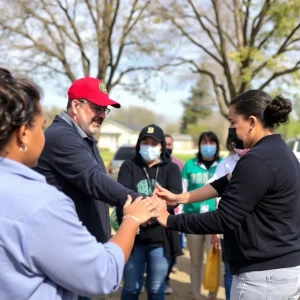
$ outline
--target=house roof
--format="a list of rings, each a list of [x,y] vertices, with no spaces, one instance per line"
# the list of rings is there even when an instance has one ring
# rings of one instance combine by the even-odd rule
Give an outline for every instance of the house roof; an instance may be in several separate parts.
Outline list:
[[[112,120],[107,120],[106,122],[105,120],[104,126],[109,123],[118,125],[119,126],[124,128],[133,133],[137,133],[138,134],[144,126],[143,126],[140,124],[129,122],[118,121]],[[173,140],[176,141],[180,140],[181,141],[191,141],[193,140],[191,135],[185,134],[172,134]]]
[[[180,140],[181,141],[192,141],[193,139],[191,135],[185,134],[172,134],[172,137],[174,141]]]
[[[141,124],[126,122],[118,121],[114,121],[114,122],[119,124],[133,131],[137,131],[140,132],[143,127],[144,126],[139,125]]]
[[[122,129],[132,133],[139,133],[143,127],[139,124],[134,123],[126,122],[111,120],[106,120],[101,127],[105,127],[106,125],[113,124],[119,127],[120,128],[124,128]]]

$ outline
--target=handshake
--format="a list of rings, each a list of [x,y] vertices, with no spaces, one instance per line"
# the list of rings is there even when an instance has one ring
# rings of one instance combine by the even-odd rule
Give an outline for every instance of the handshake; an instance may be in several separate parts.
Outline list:
[[[163,226],[167,227],[167,219],[170,214],[167,210],[167,205],[174,206],[178,204],[176,200],[176,195],[161,187],[158,184],[156,188],[152,193],[151,197],[144,198],[140,197],[136,198],[133,203],[130,195],[127,196],[127,200],[123,208],[123,215],[131,217],[138,221],[140,225],[149,224],[151,218],[157,218],[157,221]]]

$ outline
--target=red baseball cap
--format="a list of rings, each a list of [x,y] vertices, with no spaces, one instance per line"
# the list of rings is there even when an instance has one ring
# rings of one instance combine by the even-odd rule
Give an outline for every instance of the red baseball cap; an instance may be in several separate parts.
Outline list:
[[[85,77],[74,81],[68,90],[67,95],[68,93],[68,100],[79,99],[85,99],[99,106],[112,106],[116,108],[120,108],[121,106],[119,103],[109,98],[105,84],[100,80],[96,78],[90,77]]]

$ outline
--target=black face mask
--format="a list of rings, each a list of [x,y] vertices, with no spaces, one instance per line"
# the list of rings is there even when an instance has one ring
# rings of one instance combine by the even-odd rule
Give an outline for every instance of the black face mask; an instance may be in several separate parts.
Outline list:
[[[167,151],[171,156],[172,152],[173,149],[170,149],[166,148]]]
[[[244,149],[243,141],[237,137],[236,130],[236,128],[229,128],[228,130],[228,134],[230,142],[233,147],[237,149]]]

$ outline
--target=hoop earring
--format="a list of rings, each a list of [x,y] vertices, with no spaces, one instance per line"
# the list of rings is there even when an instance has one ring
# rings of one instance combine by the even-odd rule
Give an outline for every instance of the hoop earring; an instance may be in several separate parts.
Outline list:
[[[19,149],[20,149],[21,152],[26,152],[27,150],[27,145],[24,143],[22,143]]]

